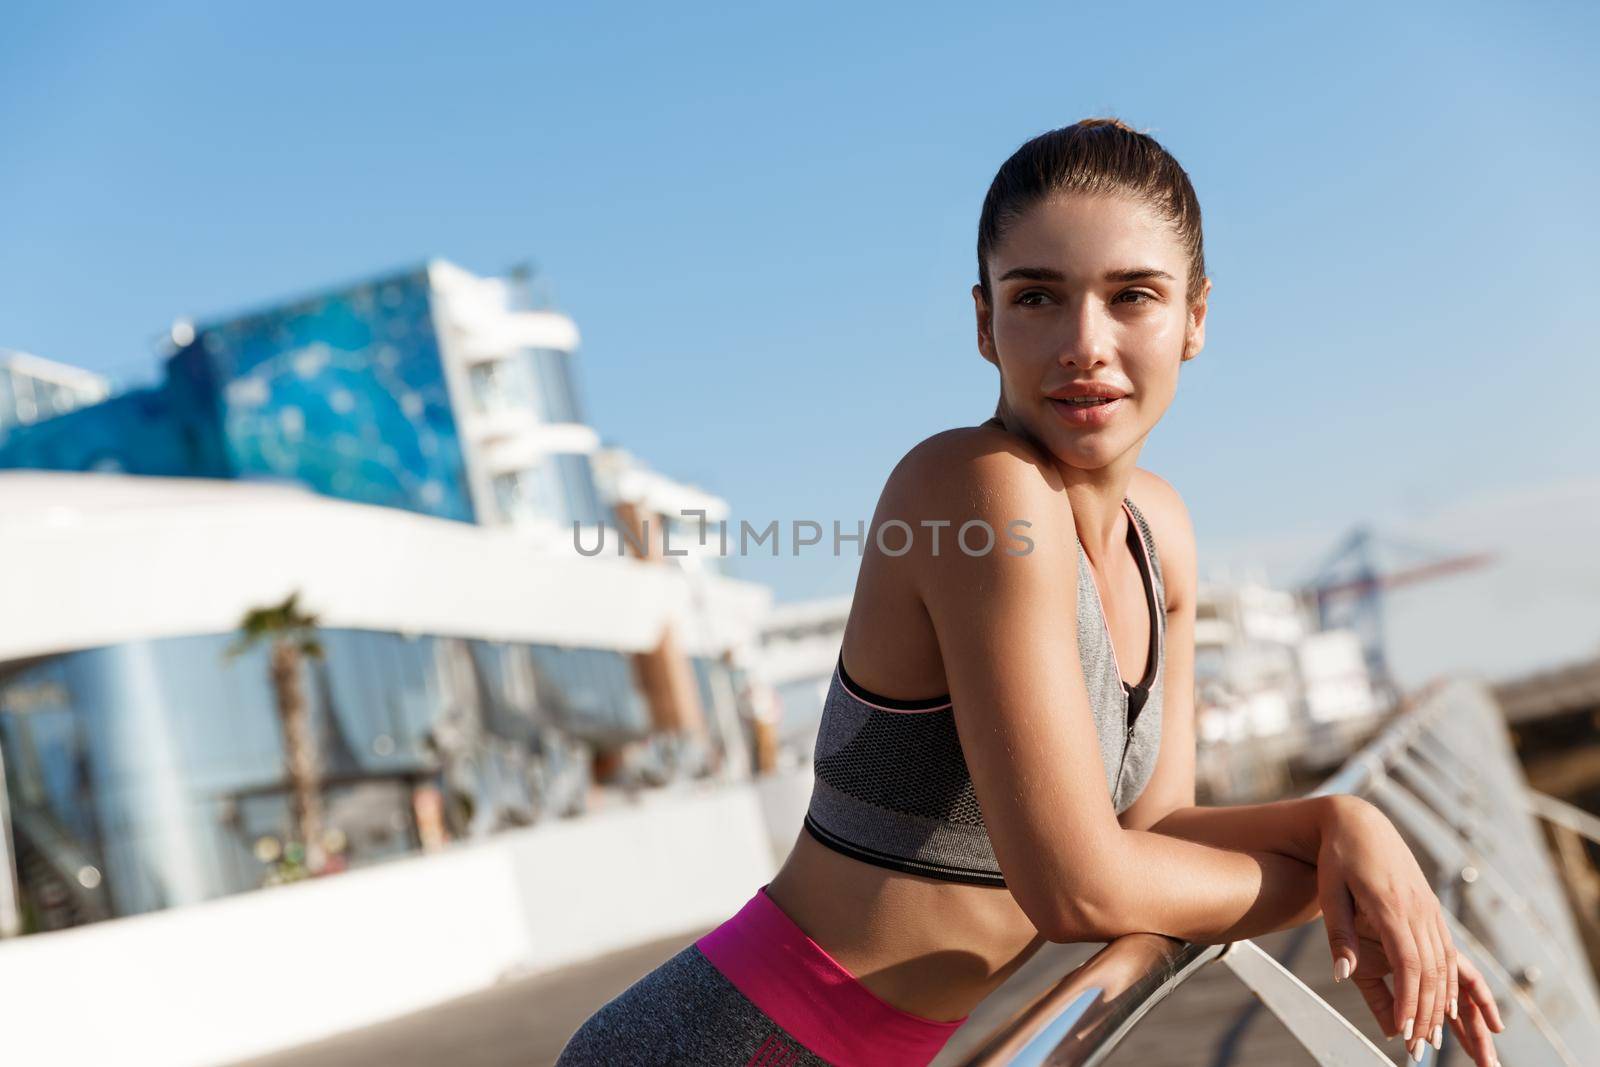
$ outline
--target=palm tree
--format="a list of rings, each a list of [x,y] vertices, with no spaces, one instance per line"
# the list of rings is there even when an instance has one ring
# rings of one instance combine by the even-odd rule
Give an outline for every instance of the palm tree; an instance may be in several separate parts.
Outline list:
[[[297,602],[298,592],[291,592],[282,603],[248,610],[239,624],[239,637],[225,652],[230,659],[263,644],[269,645],[269,675],[283,737],[293,821],[304,846],[306,868],[312,875],[320,873],[327,862],[323,843],[323,821],[320,770],[317,746],[311,730],[309,710],[302,679],[303,660],[323,658],[323,648],[317,636],[318,616],[302,611]]]

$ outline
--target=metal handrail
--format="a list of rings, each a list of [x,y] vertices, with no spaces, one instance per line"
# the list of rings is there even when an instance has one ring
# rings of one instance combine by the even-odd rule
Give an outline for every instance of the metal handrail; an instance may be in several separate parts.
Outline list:
[[[1132,934],[1114,940],[1083,964],[1072,970],[1033,1004],[995,1032],[967,1062],[975,1067],[1038,1064],[1048,1057],[1052,1067],[1084,1067],[1099,1062],[1138,1021],[1199,968],[1224,952],[1224,945],[1201,945],[1152,934]],[[1062,1026],[1062,1020],[1071,1017],[1071,1025]]]
[[[1562,898],[1549,857],[1528,829],[1535,814],[1600,842],[1600,819],[1527,788],[1494,699],[1480,682],[1439,682],[1408,703],[1386,727],[1310,795],[1361,794],[1381,808],[1439,873],[1437,886],[1459,951],[1479,966],[1497,997],[1508,1028],[1495,1040],[1508,1063],[1578,1065],[1572,1049],[1600,1048],[1600,990]],[[1318,1064],[1386,1064],[1391,1061],[1341,1014],[1252,941],[1203,946],[1145,933],[1117,938],[1000,1027],[964,1062],[979,1067],[1051,1065],[1089,1067],[1101,1063],[1150,1010],[1211,962],[1220,960],[1283,1022]]]

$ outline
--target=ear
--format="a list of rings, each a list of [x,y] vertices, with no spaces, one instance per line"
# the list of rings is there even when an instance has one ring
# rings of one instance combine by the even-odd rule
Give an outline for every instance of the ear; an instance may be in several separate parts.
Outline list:
[[[1211,282],[1209,278],[1204,278],[1200,297],[1188,311],[1188,317],[1182,361],[1192,360],[1203,349],[1205,338],[1205,326]]]
[[[972,289],[975,308],[978,350],[985,360],[998,366],[998,357],[994,345],[992,323],[992,311],[984,297],[981,285],[975,284]]]

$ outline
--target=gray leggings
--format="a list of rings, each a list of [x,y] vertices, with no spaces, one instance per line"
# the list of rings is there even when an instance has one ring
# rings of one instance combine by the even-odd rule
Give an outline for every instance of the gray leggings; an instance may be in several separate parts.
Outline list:
[[[749,1001],[692,943],[601,1007],[572,1036],[557,1061],[557,1067],[659,1067],[679,1064],[694,1067],[827,1067],[828,1062],[814,1054]]]

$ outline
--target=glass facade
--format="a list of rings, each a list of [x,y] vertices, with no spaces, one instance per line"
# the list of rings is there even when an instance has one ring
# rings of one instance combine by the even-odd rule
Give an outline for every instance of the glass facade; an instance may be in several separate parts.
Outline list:
[[[469,373],[473,403],[476,410],[483,413],[503,411],[538,411],[537,392],[530,366],[523,360],[508,359],[487,361],[471,366]]]
[[[598,492],[590,456],[579,453],[559,453],[546,457],[546,464],[555,474],[555,479],[561,490],[561,515],[564,526],[576,522],[587,524],[599,523],[607,517]]]
[[[233,477],[290,479],[326,495],[472,522],[463,461],[432,318],[430,290],[426,272],[418,270],[262,313],[203,327],[193,343],[172,358],[173,367],[208,383]]]
[[[36,913],[56,905],[76,914],[67,921],[148,911],[258,887],[270,880],[277,844],[293,837],[280,727],[263,648],[232,660],[223,655],[233,635],[206,635],[128,643],[0,668],[0,754],[5,763],[25,895]],[[628,656],[614,651],[330,629],[322,634],[326,657],[307,663],[302,682],[321,756],[327,824],[337,833],[343,862],[354,866],[410,851],[420,843],[413,801],[419,789],[436,788],[445,796],[449,833],[463,837],[530,822],[574,801],[556,785],[588,771],[584,745],[611,746],[646,736],[650,719]]]
[[[697,682],[703,709],[708,716],[716,713],[715,709],[729,702],[736,702],[738,693],[744,681],[743,672],[730,670],[719,659],[703,657],[690,657]]]
[[[178,391],[159,387],[126,392],[97,404],[31,425],[0,429],[0,468],[25,468],[77,471],[113,471],[145,475],[221,477],[226,473],[220,438],[202,412],[186,403]]]
[[[468,522],[478,521],[468,486],[464,446],[451,401],[434,320],[435,295],[427,268],[419,268],[197,328],[191,341],[167,359],[164,382],[68,412],[66,392],[0,367],[0,467],[288,481],[329,496]],[[583,424],[572,353],[549,348],[522,348],[468,368],[469,396],[460,402],[481,413],[515,411],[546,424]],[[493,487],[501,515],[513,519],[534,515],[592,524],[606,517],[587,455],[548,455],[532,469],[505,474]]]
[[[557,453],[545,456],[537,465],[522,470],[496,475],[493,481],[496,503],[503,517],[512,522],[535,518],[551,519],[565,527],[576,521],[587,525],[601,522],[606,515],[596,484],[589,455],[578,453]]]
[[[105,470],[137,474],[287,480],[332,497],[410,510],[448,519],[473,521],[462,452],[433,324],[428,275],[418,270],[200,328],[192,342],[168,359],[162,385],[132,392],[28,426],[0,429],[0,467],[64,470]]]
[[[574,379],[571,353],[550,349],[532,349],[526,351],[523,357],[531,366],[538,385],[541,415],[545,421],[553,423],[581,423],[585,421]]]
[[[533,413],[544,423],[580,423],[585,422],[575,382],[572,353],[551,349],[524,349],[507,358],[490,360],[473,365],[468,371],[474,408],[483,413],[511,410],[525,410]]]

